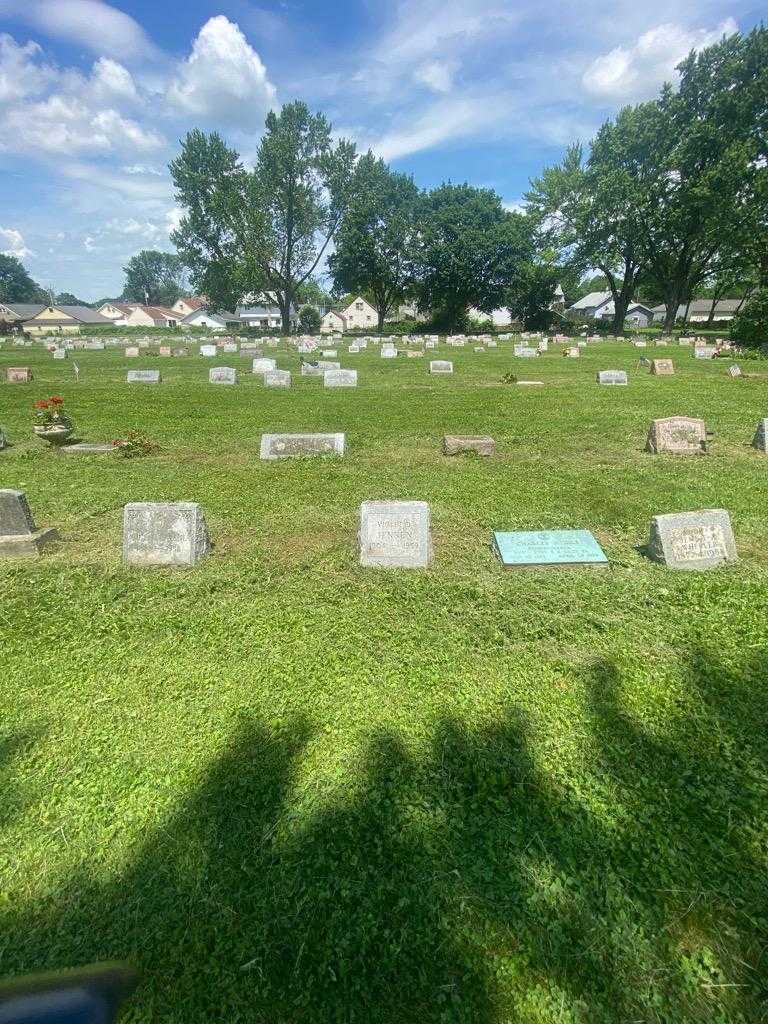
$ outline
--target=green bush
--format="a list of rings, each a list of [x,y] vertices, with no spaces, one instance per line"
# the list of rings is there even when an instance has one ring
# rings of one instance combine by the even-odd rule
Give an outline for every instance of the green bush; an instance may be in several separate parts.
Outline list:
[[[742,308],[731,323],[731,337],[734,342],[747,348],[759,348],[764,345],[768,345],[768,288],[763,288],[754,295]]]
[[[300,328],[304,333],[311,334],[319,332],[321,325],[321,316],[317,309],[313,306],[309,305],[301,306],[299,313],[299,324]]]

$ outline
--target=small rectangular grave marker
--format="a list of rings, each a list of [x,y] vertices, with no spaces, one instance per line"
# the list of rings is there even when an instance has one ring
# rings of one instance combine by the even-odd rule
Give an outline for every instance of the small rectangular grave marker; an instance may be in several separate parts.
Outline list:
[[[160,370],[132,370],[127,372],[127,382],[134,383],[160,384],[161,380]]]
[[[125,358],[138,358],[140,354],[140,349],[136,346],[130,346],[125,348]]]
[[[58,532],[52,528],[37,530],[24,492],[4,488],[0,492],[0,557],[36,557],[46,543],[58,539]]]
[[[425,502],[415,501],[368,501],[362,503],[360,510],[360,528],[359,537],[361,566],[373,567],[421,568],[428,566],[432,556],[430,513],[429,505]]]
[[[357,371],[345,369],[324,370],[324,387],[329,388],[357,387]]]
[[[214,358],[217,354],[217,346],[214,344],[200,344],[199,351],[200,356],[207,358]]]
[[[137,566],[168,566],[189,567],[197,565],[207,554],[210,546],[208,532],[201,505],[191,502],[138,502],[125,504],[123,519],[123,558],[126,564]]]
[[[252,363],[252,374],[262,374],[267,371],[277,369],[277,364],[275,359],[269,358],[255,358]]]
[[[650,371],[652,375],[674,375],[675,369],[672,359],[662,358],[664,359],[652,359],[651,364]]]
[[[7,383],[30,383],[34,379],[30,368],[26,367],[8,367],[5,374]]]
[[[429,371],[431,375],[448,375],[453,374],[453,364],[451,361],[443,360],[431,360],[429,366]]]
[[[170,346],[160,346],[159,351],[159,357],[172,357],[172,350]]]
[[[715,346],[699,345],[694,348],[694,357],[697,359],[713,359],[717,350]]]
[[[608,567],[608,560],[594,536],[588,530],[552,530],[540,531],[494,532],[494,544],[504,568],[560,567],[587,566]]]
[[[736,546],[728,512],[722,509],[710,509],[698,511],[659,515],[652,519],[648,552],[651,559],[674,569],[689,570],[706,570],[737,560]]]
[[[624,386],[628,385],[628,376],[626,371],[618,370],[604,370],[598,372],[597,377],[598,382],[602,385],[617,386]]]
[[[520,358],[534,358],[538,356],[539,352],[538,348],[516,345],[513,349],[514,356]]]
[[[236,369],[229,367],[214,367],[209,370],[209,383],[215,384],[234,385],[237,383]]]
[[[290,371],[276,369],[265,371],[263,378],[265,387],[291,387],[291,375]]]
[[[445,435],[442,442],[444,455],[455,455],[466,452],[474,452],[482,456],[492,456],[496,454],[496,442],[491,436],[471,436]]]
[[[652,421],[647,440],[646,450],[654,454],[664,453],[681,454],[701,454],[707,451],[706,426],[703,420],[695,418],[673,416]]]
[[[263,434],[261,438],[260,455],[261,460],[272,460],[286,458],[332,455],[343,456],[345,451],[345,433],[331,433],[329,434]]]
[[[728,369],[728,373],[731,378],[739,378],[743,376],[742,369],[736,364],[732,364]]]
[[[62,446],[59,450],[62,454],[83,455],[98,455],[111,453],[115,451],[115,445],[111,443],[93,443],[81,442],[79,443]]]

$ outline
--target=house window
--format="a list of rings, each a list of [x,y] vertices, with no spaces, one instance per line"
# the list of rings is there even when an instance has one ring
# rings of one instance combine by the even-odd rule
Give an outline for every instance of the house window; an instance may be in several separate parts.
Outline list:
[[[356,302],[355,306],[356,310],[362,311],[363,309],[363,303],[361,302]]]

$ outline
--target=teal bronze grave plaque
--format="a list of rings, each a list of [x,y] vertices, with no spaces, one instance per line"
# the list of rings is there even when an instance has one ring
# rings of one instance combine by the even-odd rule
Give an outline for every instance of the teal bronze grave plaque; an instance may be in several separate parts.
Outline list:
[[[592,534],[586,530],[546,530],[544,531],[494,532],[494,546],[505,568],[568,567],[585,565],[603,567],[608,567],[608,559]]]

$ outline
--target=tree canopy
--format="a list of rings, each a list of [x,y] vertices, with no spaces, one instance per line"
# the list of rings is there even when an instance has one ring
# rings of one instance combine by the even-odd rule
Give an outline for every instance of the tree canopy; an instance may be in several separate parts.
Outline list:
[[[124,268],[125,280],[123,298],[153,305],[170,306],[183,294],[184,272],[183,266],[178,256],[174,254],[155,250],[142,250],[130,259]]]
[[[48,295],[30,276],[19,259],[12,255],[0,253],[0,301],[11,303],[25,303],[48,302]]]

